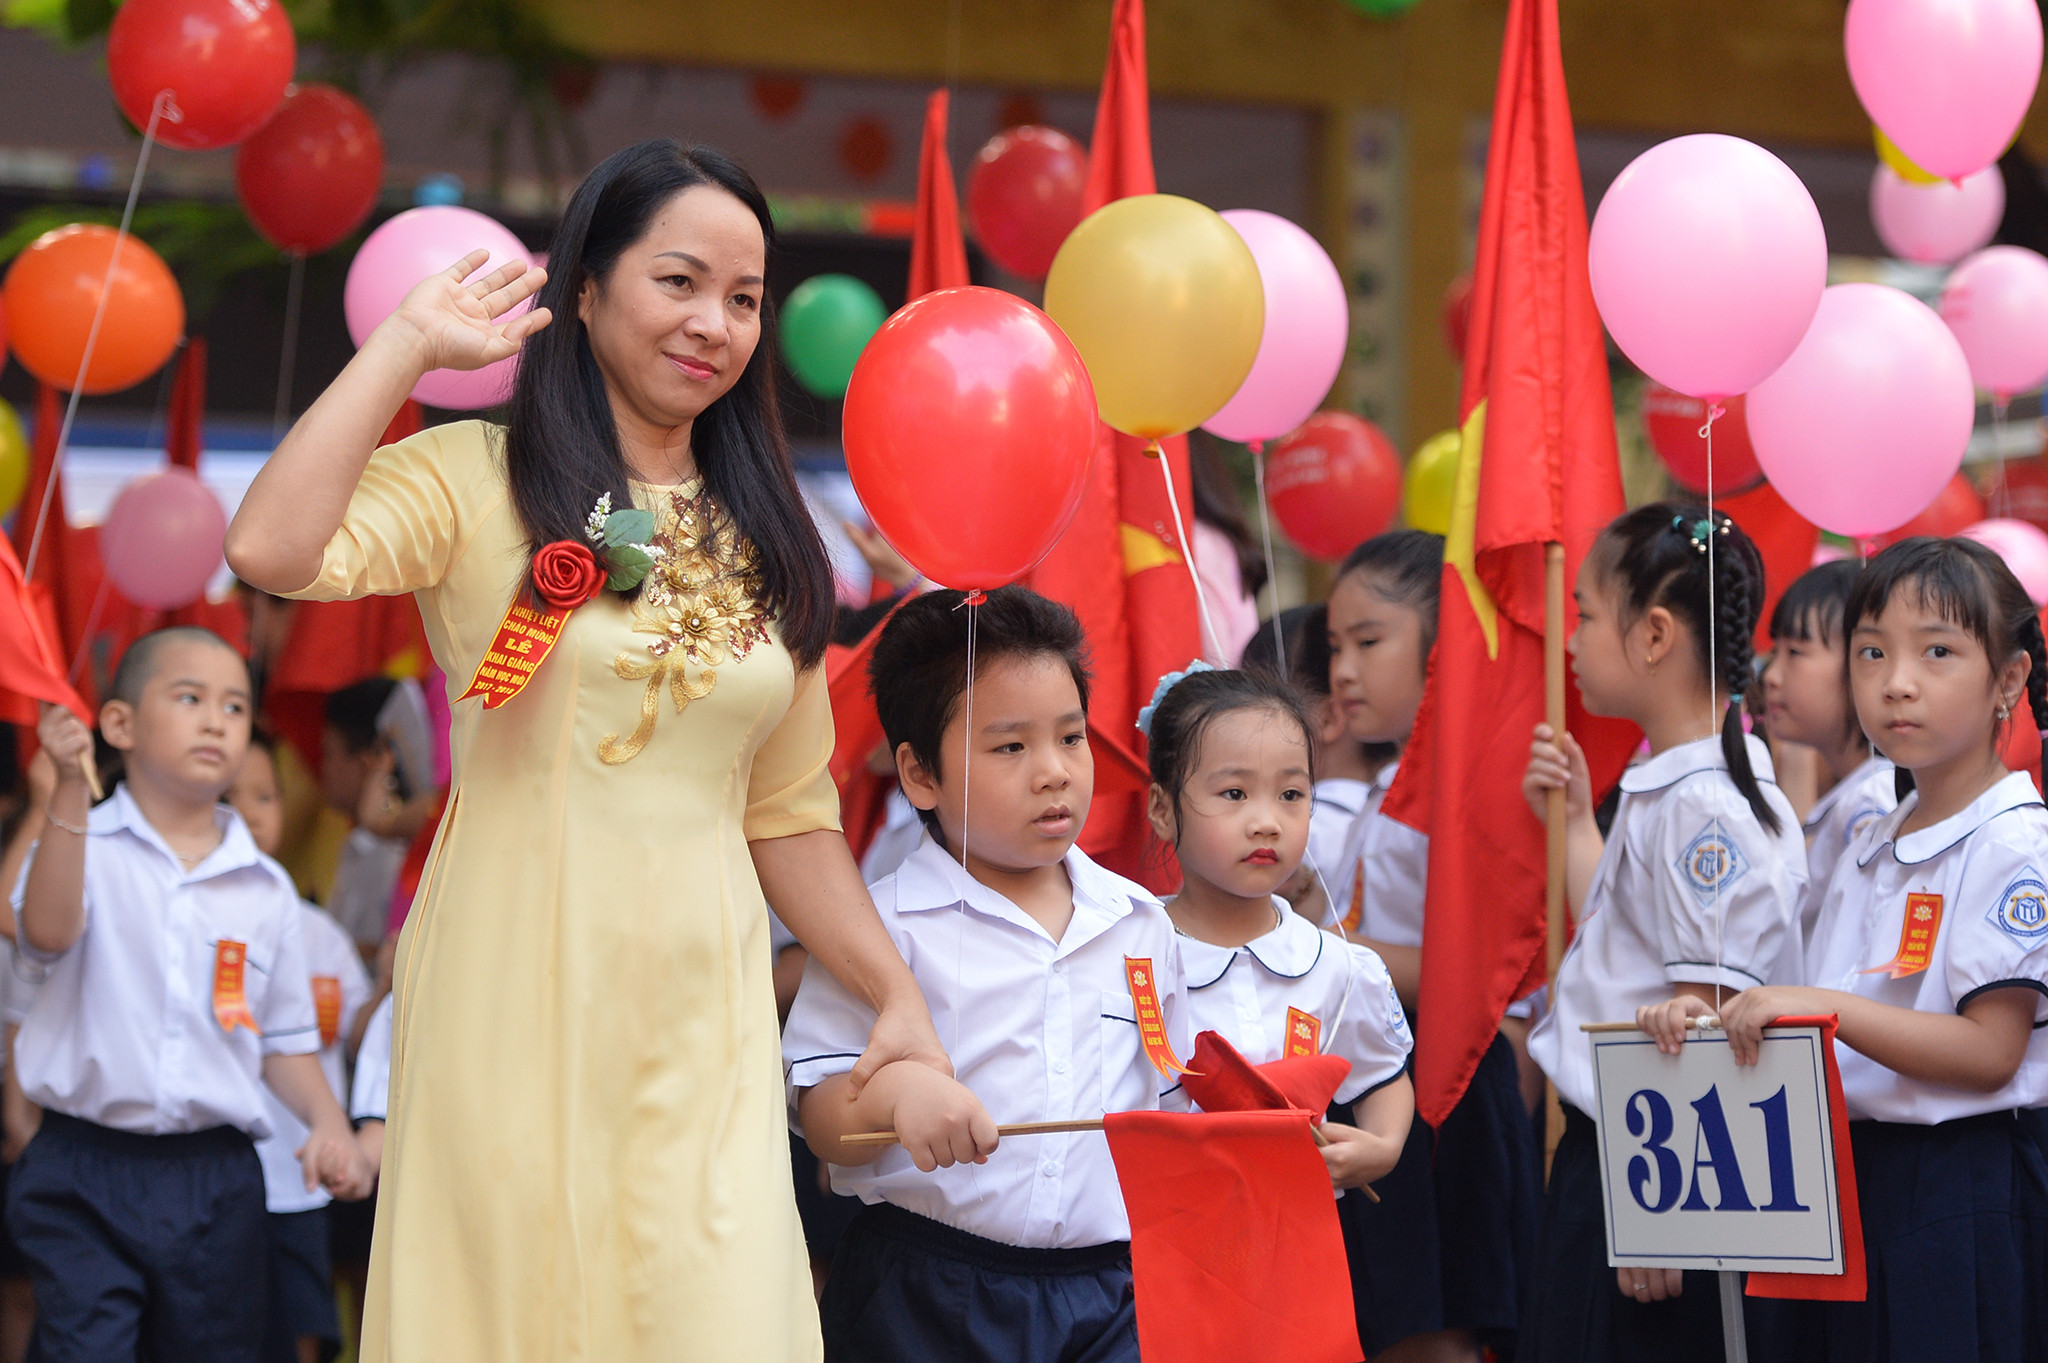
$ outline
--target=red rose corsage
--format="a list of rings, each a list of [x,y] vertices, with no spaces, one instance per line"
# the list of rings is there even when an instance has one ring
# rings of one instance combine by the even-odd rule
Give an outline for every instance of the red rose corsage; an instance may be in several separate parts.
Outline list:
[[[532,562],[532,580],[537,595],[556,610],[572,610],[593,600],[605,590],[609,572],[588,545],[570,540],[561,540],[547,544],[534,554]]]

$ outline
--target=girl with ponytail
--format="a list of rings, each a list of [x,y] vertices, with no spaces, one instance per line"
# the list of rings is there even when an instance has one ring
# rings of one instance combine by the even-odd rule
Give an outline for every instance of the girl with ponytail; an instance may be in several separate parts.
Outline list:
[[[1758,1302],[1751,1318],[1754,1356],[1844,1360],[1995,1360],[2048,1358],[2038,1294],[2048,1266],[2048,1170],[2025,1116],[2048,1101],[2048,818],[2030,774],[2007,771],[1999,755],[2010,724],[2048,733],[2048,663],[2036,608],[2004,562],[1972,540],[1914,538],[1885,550],[1862,571],[1844,609],[1849,681],[1861,727],[1912,783],[1894,812],[1863,829],[1835,868],[1806,956],[1806,987],[1752,988],[1718,1010],[1738,1063],[1754,1063],[1762,1029],[1779,1017],[1834,1014],[1868,1262],[1868,1297],[1861,1302]],[[1638,1019],[1666,1050],[1676,1049],[1690,1004],[1675,999]]]
[[[1752,677],[1751,643],[1765,589],[1760,554],[1727,517],[1690,504],[1657,503],[1626,513],[1602,531],[1583,561],[1575,589],[1579,621],[1567,647],[1586,710],[1632,721],[1646,734],[1649,757],[1625,772],[1611,831],[1602,839],[1584,757],[1572,738],[1538,725],[1523,787],[1538,818],[1550,789],[1564,788],[1568,820],[1567,890],[1578,928],[1552,986],[1550,1009],[1531,1034],[1530,1052],[1557,1088],[1566,1113],[1539,1224],[1534,1288],[1517,1359],[1554,1363],[1618,1360],[1717,1360],[1724,1357],[1718,1294],[1710,1274],[1608,1267],[1590,1055],[1580,1024],[1621,1020],[1678,993],[1696,1013],[1713,1012],[1741,991],[1798,974],[1797,906],[1806,877],[1806,848],[1792,806],[1775,784],[1768,749],[1743,730],[1741,701]]]

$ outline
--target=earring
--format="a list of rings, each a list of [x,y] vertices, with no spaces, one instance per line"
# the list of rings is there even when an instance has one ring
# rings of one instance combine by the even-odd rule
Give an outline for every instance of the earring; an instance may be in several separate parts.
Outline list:
[[[2008,705],[2002,703],[1997,707],[1996,714],[1997,721],[2002,723],[2009,719],[2011,711]]]

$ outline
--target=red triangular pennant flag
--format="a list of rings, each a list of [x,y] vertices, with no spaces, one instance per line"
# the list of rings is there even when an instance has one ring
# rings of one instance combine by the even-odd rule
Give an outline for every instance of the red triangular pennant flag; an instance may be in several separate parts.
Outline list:
[[[1191,1072],[1181,1077],[1188,1095],[1205,1112],[1292,1109],[1311,1113],[1312,1120],[1319,1121],[1352,1068],[1348,1060],[1332,1054],[1289,1056],[1254,1067],[1228,1040],[1212,1030],[1198,1034],[1189,1064]]]
[[[1067,532],[1029,577],[1032,588],[1075,609],[1086,632],[1094,673],[1090,716],[1098,732],[1128,735],[1160,676],[1204,654],[1196,602],[1187,564],[1189,525],[1177,525],[1169,506],[1159,460],[1147,456],[1145,443],[1102,426],[1080,506]],[[1143,0],[1115,0],[1107,67],[1092,135],[1084,211],[1089,214],[1117,198],[1156,192],[1150,137]],[[1098,788],[1080,843],[1089,854],[1111,869],[1157,890],[1171,889],[1180,879],[1169,848],[1156,857],[1142,798],[1150,778],[1133,794],[1114,785]],[[1160,442],[1184,509],[1193,505],[1185,438],[1176,437]]]
[[[1425,941],[1417,1011],[1416,1104],[1424,1119],[1439,1126],[1458,1102],[1516,992],[1542,972],[1546,934],[1544,832],[1521,795],[1522,760],[1535,725],[1544,719],[1543,645],[1546,544],[1563,543],[1567,589],[1593,537],[1624,508],[1602,329],[1588,282],[1586,215],[1559,47],[1556,0],[1511,0],[1494,109],[1471,304],[1461,407],[1465,436],[1459,495],[1447,544],[1439,630],[1420,714],[1384,812],[1430,835]],[[1632,727],[1586,717],[1573,688],[1568,725],[1589,755],[1596,791],[1612,786],[1638,739]]]
[[[921,150],[907,299],[911,300],[940,289],[965,286],[971,283],[956,188],[947,149],[949,92],[940,88],[928,97]]]
[[[30,592],[11,544],[0,540],[0,720],[32,728],[38,722],[40,702],[66,706],[89,726],[95,721],[91,712],[65,678],[65,666],[49,633],[44,608]]]
[[[1239,1363],[1248,1359],[1284,1359],[1292,1363],[1356,1363],[1362,1357],[1346,1256],[1328,1169],[1309,1136],[1309,1114],[1301,1110],[1195,1113],[1111,1112],[1104,1122],[1130,1220],[1133,1276],[1141,1356],[1146,1363]]]
[[[1837,1203],[1844,1246],[1844,1273],[1840,1275],[1752,1272],[1747,1276],[1747,1296],[1830,1301],[1864,1301],[1867,1297],[1867,1262],[1846,1101],[1835,1051],[1838,1016],[1781,1016],[1771,1025],[1790,1027],[1815,1026],[1822,1028],[1824,1065],[1837,1181]]]

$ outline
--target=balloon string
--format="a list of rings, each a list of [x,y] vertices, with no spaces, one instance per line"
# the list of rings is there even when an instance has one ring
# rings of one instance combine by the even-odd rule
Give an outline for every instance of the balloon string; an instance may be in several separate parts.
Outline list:
[[[1994,472],[1990,508],[1992,517],[2010,517],[2011,509],[2005,454],[2004,433],[2009,400],[1995,393],[1992,402]]]
[[[1709,402],[1706,421],[1701,433],[1705,442],[1706,554],[1708,572],[1707,651],[1709,668],[1710,732],[1720,730],[1725,724],[1725,716],[1718,714],[1718,614],[1716,598],[1716,553],[1719,534],[1714,511],[1715,494],[1712,431],[1714,423],[1726,410],[1717,403]],[[1713,887],[1713,903],[1716,929],[1714,986],[1716,1009],[1718,1013],[1724,965],[1725,909],[1721,897],[1724,869],[1716,866]],[[1727,857],[1729,845],[1717,814],[1714,823],[1716,835]]]
[[[969,825],[971,814],[971,756],[975,743],[973,723],[973,700],[975,680],[978,625],[978,608],[985,596],[979,591],[969,591],[963,603],[967,607],[968,619],[965,682],[963,706],[962,803],[962,821],[960,839],[960,859],[963,870],[968,870]]]
[[[272,435],[273,445],[280,440],[287,429],[296,364],[306,256],[302,251],[293,250],[290,254],[290,261],[278,382],[273,415]]]
[[[23,569],[24,582],[32,580],[54,496],[86,377],[93,357],[123,245],[128,236],[159,123],[167,118],[174,123],[182,122],[182,114],[176,106],[171,89],[164,89],[155,96],[120,223],[114,240],[74,382],[59,431]]]
[[[1265,482],[1264,440],[1254,440],[1248,445],[1254,457],[1256,496],[1260,512],[1263,554],[1272,607],[1271,622],[1279,673],[1283,683],[1289,682],[1289,661],[1284,641],[1270,517]]]
[[[1200,623],[1214,649],[1213,655],[1218,664],[1224,661],[1221,636],[1214,626],[1207,599],[1195,562],[1192,536],[1179,508],[1170,461],[1164,455],[1158,442],[1153,440],[1147,451],[1157,462],[1161,469],[1176,535],[1179,539],[1185,565],[1196,596]]]

